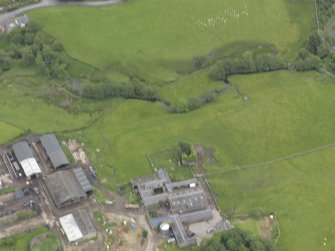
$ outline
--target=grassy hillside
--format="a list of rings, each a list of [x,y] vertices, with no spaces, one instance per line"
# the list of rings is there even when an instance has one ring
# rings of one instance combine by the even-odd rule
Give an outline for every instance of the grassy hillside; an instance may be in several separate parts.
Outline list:
[[[119,183],[126,182],[134,176],[146,174],[151,172],[145,154],[176,144],[180,141],[203,144],[215,149],[219,164],[215,167],[210,167],[214,170],[222,167],[226,168],[270,160],[325,144],[335,142],[335,137],[333,133],[335,122],[334,110],[328,108],[335,105],[334,97],[335,87],[331,79],[321,79],[318,73],[310,72],[303,74],[283,71],[274,73],[260,74],[248,76],[238,76],[231,79],[234,87],[238,92],[232,90],[212,103],[198,110],[185,114],[169,114],[161,104],[152,104],[141,101],[131,101],[112,104],[112,110],[107,110],[104,118],[87,130],[78,135],[86,144],[98,169],[104,177],[109,177]],[[243,96],[248,96],[250,100],[244,101]],[[99,154],[95,149],[104,149]]]
[[[9,77],[6,79],[0,78],[0,85],[1,90],[0,95],[0,101],[1,105],[0,114],[1,120],[9,124],[0,123],[1,131],[0,144],[8,141],[24,131],[31,131],[35,133],[65,131],[79,128],[84,126],[98,115],[94,113],[90,114],[84,112],[76,113],[71,113],[50,102],[47,103],[46,100],[51,101],[53,95],[57,96],[57,91],[52,88],[50,84],[45,83],[43,79],[38,79],[34,77],[26,76],[22,77]],[[73,102],[67,100],[65,102]]]
[[[256,2],[248,0],[233,0],[223,1],[211,0],[207,1],[195,0],[171,0],[167,1],[147,0],[137,0],[102,8],[66,7],[48,8],[35,11],[28,15],[42,24],[43,29],[61,41],[70,55],[80,60],[102,68],[116,69],[126,75],[143,78],[152,82],[161,81],[170,81],[176,79],[178,72],[183,71],[190,65],[194,56],[205,55],[218,48],[229,49],[229,45],[238,41],[274,44],[282,54],[293,55],[301,37],[305,37],[313,19],[312,1],[297,2],[286,0],[260,0]],[[305,18],[297,18],[301,16]]]
[[[334,218],[335,214],[333,209],[335,205],[331,191],[335,189],[333,180],[335,177],[335,171],[333,167],[335,152],[335,148],[326,150],[284,162],[271,166],[227,173],[208,178],[217,196],[220,205],[224,212],[235,210],[235,215],[248,214],[253,208],[261,208],[268,213],[273,212],[276,214],[280,227],[281,234],[277,245],[279,250],[334,250],[335,246],[335,228],[330,219]]]

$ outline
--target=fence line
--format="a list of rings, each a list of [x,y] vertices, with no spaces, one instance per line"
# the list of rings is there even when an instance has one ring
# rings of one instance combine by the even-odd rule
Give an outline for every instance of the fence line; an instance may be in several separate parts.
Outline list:
[[[204,179],[209,191],[210,191],[210,193],[214,200],[216,206],[221,216],[223,217],[221,210],[221,208],[219,206],[215,196],[208,182],[206,177],[204,175],[203,179]]]
[[[268,161],[252,164],[242,166],[238,166],[225,170],[221,170],[200,175],[201,176],[205,176],[216,175],[222,173],[230,172],[245,169],[258,167],[269,166],[277,163],[283,161],[296,158],[305,155],[323,150],[324,150],[335,147],[335,143],[331,143],[333,144],[330,144],[311,149],[301,152],[289,155],[276,159]]]

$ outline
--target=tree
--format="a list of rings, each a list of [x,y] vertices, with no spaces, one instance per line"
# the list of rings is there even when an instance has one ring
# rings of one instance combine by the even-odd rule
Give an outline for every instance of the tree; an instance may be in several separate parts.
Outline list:
[[[308,39],[307,45],[307,49],[313,54],[315,55],[317,54],[317,50],[320,45],[321,45],[322,41],[320,33],[320,31],[315,31],[311,33]]]
[[[35,57],[32,51],[28,46],[27,48],[25,48],[21,49],[22,58],[22,62],[24,66],[31,66],[35,64]]]
[[[178,147],[178,160],[181,166],[183,161],[182,159],[183,154],[186,154],[184,155],[190,156],[192,152],[191,145],[191,144],[184,142],[179,142]]]
[[[200,251],[222,251],[220,250],[229,251],[276,251],[275,247],[271,241],[265,240],[246,231],[242,230],[238,228],[234,228],[230,230],[223,233],[217,234],[211,239],[204,242],[200,247]]]

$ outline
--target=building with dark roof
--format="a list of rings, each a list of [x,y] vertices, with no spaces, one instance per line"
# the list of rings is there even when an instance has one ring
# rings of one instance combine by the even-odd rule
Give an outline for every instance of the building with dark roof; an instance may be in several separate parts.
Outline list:
[[[76,167],[78,168],[74,168],[73,171],[82,188],[85,193],[93,191],[93,188],[84,172],[82,168],[80,167]]]
[[[63,207],[72,204],[79,202],[82,200],[87,198],[87,194],[86,194],[76,176],[72,170],[62,170],[64,171],[59,171],[51,174],[45,177],[44,181],[53,201],[57,208]]]
[[[49,134],[41,137],[41,143],[52,165],[55,169],[62,167],[68,166],[70,164],[57,139],[54,134]]]
[[[32,176],[41,174],[41,170],[35,158],[33,153],[30,148],[27,142],[23,141],[17,143],[12,146],[14,153],[27,178],[30,179],[31,177]]]
[[[169,193],[168,198],[170,205],[170,209],[172,213],[176,213],[180,214],[199,210],[204,209],[208,207],[208,203],[204,192],[202,189],[185,189],[177,192],[171,193]]]

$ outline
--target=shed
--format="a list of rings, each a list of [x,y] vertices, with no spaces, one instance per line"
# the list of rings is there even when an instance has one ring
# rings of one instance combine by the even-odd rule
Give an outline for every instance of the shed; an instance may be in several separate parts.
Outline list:
[[[61,226],[63,229],[70,243],[71,242],[81,242],[96,237],[96,231],[87,211],[83,209],[78,209],[69,214],[64,216],[60,218],[59,219]]]
[[[82,168],[80,167],[76,167],[78,168],[74,168],[73,171],[82,188],[86,193],[94,190],[90,183]]]
[[[83,240],[83,234],[82,234],[76,221],[73,216],[73,214],[69,214],[59,218],[59,220],[60,224],[66,235],[69,241],[69,242],[73,242]]]
[[[62,148],[54,134],[49,134],[41,137],[41,143],[46,153],[52,164],[55,169],[62,167],[67,166],[70,164],[65,154],[62,149]]]
[[[27,178],[29,178],[34,175],[37,175],[41,173],[41,170],[29,146],[27,142],[23,141],[17,143],[13,145],[13,149],[16,157],[20,164]]]

